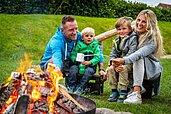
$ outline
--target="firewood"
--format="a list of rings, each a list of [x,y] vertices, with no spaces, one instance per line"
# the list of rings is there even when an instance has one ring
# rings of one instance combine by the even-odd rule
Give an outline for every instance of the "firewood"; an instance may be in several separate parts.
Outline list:
[[[14,114],[26,114],[27,112],[28,107],[30,100],[29,96],[27,95],[21,95],[23,96],[19,96],[16,103],[17,103],[15,107],[15,109]]]
[[[59,105],[68,112],[70,113],[68,114],[73,114],[73,111],[64,105],[61,101],[62,100],[58,100],[56,103]]]
[[[83,106],[76,101],[68,92],[68,91],[63,88],[64,87],[59,86],[59,91],[65,95],[67,97],[73,102],[80,108],[85,112],[86,112],[86,111]]]

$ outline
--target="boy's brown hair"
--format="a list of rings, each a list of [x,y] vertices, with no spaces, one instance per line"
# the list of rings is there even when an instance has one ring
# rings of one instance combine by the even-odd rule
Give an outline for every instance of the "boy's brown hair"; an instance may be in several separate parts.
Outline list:
[[[133,18],[125,16],[120,18],[116,21],[115,26],[116,29],[120,27],[125,23],[127,23],[127,25],[129,28],[133,28],[131,27],[132,19]]]

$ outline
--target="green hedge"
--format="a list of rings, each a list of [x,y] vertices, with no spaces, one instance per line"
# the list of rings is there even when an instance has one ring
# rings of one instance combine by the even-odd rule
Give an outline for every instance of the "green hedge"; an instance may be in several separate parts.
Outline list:
[[[49,13],[49,7],[48,2],[49,4],[48,0],[0,0],[0,13],[13,14],[45,14]]]
[[[131,1],[127,2],[123,0],[1,0],[0,3],[0,13],[15,14],[57,14],[76,15],[94,17],[101,17],[114,18],[118,18],[124,16],[129,16],[135,19],[139,12],[144,9],[149,9],[153,10],[156,14],[158,18],[158,20],[162,21],[166,21],[170,22],[171,20],[171,9],[162,8],[164,9],[162,9],[157,7],[153,7],[147,6],[148,5],[142,3],[132,2]]]

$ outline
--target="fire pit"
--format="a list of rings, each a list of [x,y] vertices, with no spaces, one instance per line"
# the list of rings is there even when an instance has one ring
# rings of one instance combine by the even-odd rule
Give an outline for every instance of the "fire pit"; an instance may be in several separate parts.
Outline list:
[[[58,72],[55,71],[53,65],[51,64],[49,65],[48,66],[49,73],[48,75],[43,73],[36,73],[34,69],[29,69],[25,72],[12,72],[6,83],[1,85],[0,88],[0,113],[9,114],[95,114],[96,108],[96,104],[92,100],[82,96],[79,96],[75,94],[70,95],[63,85],[58,84],[60,79],[64,79],[62,73]]]
[[[95,114],[96,110],[96,106],[95,102],[85,97],[76,95],[77,94],[73,94],[72,96],[75,100],[76,98],[76,102],[77,100],[79,104],[80,103],[83,107],[85,107],[86,110],[87,108],[86,112],[75,112],[75,114]]]

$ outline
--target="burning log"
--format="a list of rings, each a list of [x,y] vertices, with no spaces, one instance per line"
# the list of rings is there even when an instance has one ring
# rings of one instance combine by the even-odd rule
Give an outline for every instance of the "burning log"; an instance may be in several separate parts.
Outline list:
[[[14,75],[14,73],[10,73],[13,74],[8,78],[6,83],[1,85],[0,92],[0,97],[1,95],[0,100],[0,112],[2,112],[6,109],[8,105],[13,106],[9,104],[12,104],[17,98],[17,93],[16,89],[18,89],[20,84],[20,81],[17,80],[20,78],[20,74]],[[11,85],[10,83],[11,79],[13,79],[13,83]],[[17,76],[16,77],[16,78],[13,77]]]
[[[11,80],[12,78],[12,83],[9,82],[1,86],[0,91],[0,113],[11,114],[54,114],[52,113],[59,114],[85,114],[88,112],[93,112],[92,114],[96,113],[95,112],[96,106],[94,102],[87,98],[83,98],[81,95],[77,100],[73,96],[77,96],[68,94],[67,90],[59,84],[58,83],[59,79],[61,79],[60,74],[61,73],[54,72],[53,71],[52,76],[47,76],[47,75],[34,72],[21,73],[19,72],[13,72],[10,77]],[[50,102],[53,104],[52,106],[49,102],[49,98],[53,98],[54,99]],[[89,101],[89,103],[82,103],[83,101],[85,102]],[[50,109],[50,105],[51,105],[53,110]],[[82,100],[78,102],[79,98],[80,99]],[[56,81],[51,81],[54,79]]]
[[[29,103],[29,96],[25,95],[21,96],[18,98],[18,99],[16,103],[16,105],[15,109],[14,114],[27,114],[27,111]]]
[[[57,107],[55,107],[59,109],[60,106],[61,107],[70,114],[73,114],[73,109],[76,108],[76,105],[71,105],[73,106],[69,105],[72,103],[67,99],[65,97],[67,96],[65,96],[60,93],[59,96],[59,98],[56,102],[59,107]],[[61,113],[62,113],[62,112],[61,111]],[[66,112],[65,111],[65,113],[66,113]]]
[[[65,89],[60,86],[59,87],[61,92],[65,95],[73,102],[80,108],[84,111],[86,111],[83,106],[82,106],[69,94],[68,93]]]
[[[7,82],[0,87],[0,114],[2,113],[7,114],[56,114],[87,114],[87,113],[91,114],[95,114],[96,106],[94,102],[87,98],[80,96],[67,94],[69,93],[61,86],[59,86],[59,80],[64,78],[61,76],[63,76],[61,72],[57,72],[54,68],[55,68],[53,64],[48,65],[48,69],[49,71],[48,75],[44,73],[40,72],[41,73],[36,73],[34,69],[28,69],[26,73],[25,71],[26,69],[31,66],[31,64],[28,60],[28,56],[25,54],[26,61],[25,62],[21,61],[20,66],[21,67],[17,69],[17,72],[12,72],[10,77],[8,78]]]
[[[32,108],[31,106],[30,108],[32,111],[33,112],[40,112],[38,113],[43,112],[48,112],[49,110],[48,102],[45,100],[37,100],[37,102],[36,100],[34,104]]]
[[[15,103],[11,103],[13,104],[10,104],[4,112],[4,114],[12,114],[15,106]]]
[[[4,86],[1,87],[0,92],[0,97],[1,95],[0,100],[0,110],[1,112],[3,105],[4,107],[7,101],[10,97],[10,96],[12,93],[14,89],[14,88],[11,84],[10,86],[2,87]]]

